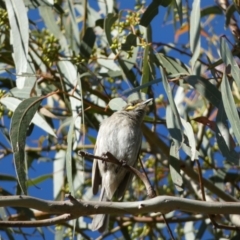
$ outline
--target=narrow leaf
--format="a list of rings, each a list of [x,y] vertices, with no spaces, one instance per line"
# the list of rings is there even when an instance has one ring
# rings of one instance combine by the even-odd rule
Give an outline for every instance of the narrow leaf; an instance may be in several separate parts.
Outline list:
[[[143,73],[141,79],[141,85],[148,83],[149,79],[150,81],[150,76],[149,61],[148,57],[149,49],[149,45],[147,45],[144,50],[143,61],[143,70],[142,68]],[[147,88],[145,88],[141,90],[142,92],[147,93]]]
[[[13,49],[13,57],[16,68],[17,77],[16,84],[18,88],[22,88],[24,85],[26,78],[25,76],[21,76],[21,74],[27,72],[27,68],[28,64],[27,59],[28,51],[29,29],[27,13],[26,8],[23,1],[13,0],[9,0],[5,2],[8,13],[9,20],[10,24],[10,30]]]
[[[10,137],[12,145],[13,151],[15,168],[19,184],[21,189],[24,194],[27,194],[26,180],[25,163],[25,143],[28,127],[31,121],[39,106],[42,99],[42,97],[32,97],[21,102],[15,111],[12,117],[11,125],[10,130]]]
[[[176,77],[182,75],[189,75],[188,69],[187,68],[182,62],[175,58],[168,57],[161,53],[159,53],[155,55],[161,64],[166,70],[167,75],[172,77]]]
[[[175,0],[175,5],[179,16],[180,24],[181,26],[182,24],[183,20],[182,22],[183,15],[182,10],[182,1],[180,0]]]
[[[37,112],[36,113],[33,118],[32,121],[34,124],[41,128],[48,133],[55,137],[56,137],[56,135],[53,130],[52,128],[42,116]],[[21,102],[22,101],[16,98],[10,97],[5,97],[0,99],[0,102],[5,105],[8,109],[14,112]]]
[[[174,184],[177,190],[181,192],[182,190],[183,192],[183,179],[180,173],[180,162],[179,151],[178,147],[174,141],[173,141],[170,148],[170,158],[169,165],[171,177]]]
[[[224,108],[227,115],[229,121],[232,127],[233,131],[234,134],[239,144],[240,144],[240,127],[239,129],[240,123],[239,116],[234,100],[230,86],[225,72],[224,71],[221,87],[222,95]]]
[[[206,16],[214,14],[215,15],[222,15],[223,13],[223,12],[219,6],[214,5],[214,6],[207,7],[202,9],[201,12],[201,18]]]
[[[54,172],[53,179],[53,194],[54,200],[60,200],[61,198],[61,193],[64,183],[65,173],[64,175],[66,152],[65,150],[59,150],[61,151],[57,151],[55,155],[55,159],[53,163],[53,174]]]
[[[232,5],[229,5],[226,11],[225,16],[226,22],[225,23],[227,27],[228,27],[235,11],[236,11],[235,5],[234,4],[230,4]]]
[[[158,78],[158,79],[153,80],[147,83],[140,86],[136,87],[132,89],[130,89],[123,91],[122,95],[126,95],[136,92],[140,92],[138,91],[149,86],[151,86],[160,82],[162,82],[162,78]]]
[[[167,106],[166,111],[166,119],[167,127],[172,139],[178,141],[178,143],[179,147],[182,141],[182,135],[181,130],[177,125],[175,119],[176,121],[176,118],[174,114],[173,113],[171,106]]]
[[[174,119],[175,125],[178,130],[181,134],[181,137],[178,138],[179,142],[182,142],[182,135],[181,130],[182,126],[179,114],[172,94],[172,90],[168,82],[164,72],[161,66],[160,65],[160,70],[163,82],[163,85],[169,101],[170,106],[175,117]]]
[[[196,142],[193,130],[191,124],[185,120],[186,119],[181,118],[181,121],[186,133],[186,135],[188,139],[189,146],[191,147],[191,160],[194,161],[196,156]]]
[[[73,117],[71,124],[70,124],[68,133],[67,138],[67,143],[66,160],[66,170],[68,183],[69,185],[69,189],[70,193],[74,196],[73,180],[72,173],[72,147],[74,132],[74,126],[76,118],[77,117]]]
[[[200,52],[200,0],[194,0],[193,2],[190,20],[191,24],[190,25],[190,48],[193,55],[192,56],[191,60],[192,68],[194,68],[196,62],[199,56]]]
[[[239,89],[240,89],[240,70],[237,63],[233,57],[231,52],[228,46],[225,38],[223,36],[220,40],[220,52],[222,59],[226,66],[230,66],[231,68],[231,72],[232,76],[234,79]]]
[[[184,80],[188,83],[193,86],[193,88],[197,91],[203,96],[216,107],[218,107],[220,103],[222,98],[221,96],[221,92],[212,84],[206,79],[193,75],[192,76],[184,77]]]
[[[149,5],[144,13],[141,18],[140,23],[143,26],[148,27],[148,26],[156,15],[158,14],[158,8],[160,5],[164,7],[167,7],[170,3],[171,5],[171,1],[167,0],[165,0],[157,1],[153,0],[150,5]]]
[[[50,179],[48,178],[52,178],[52,174],[44,174],[46,175],[42,175],[33,179],[29,179],[26,183],[28,187],[37,185],[38,184],[39,184],[44,181]]]
[[[110,99],[109,106],[113,111],[118,111],[122,109],[122,108],[126,106],[126,102],[121,98],[115,98],[111,100]]]
[[[41,6],[37,9],[39,9],[39,12],[47,28],[55,37],[59,39],[60,45],[65,54],[69,54],[69,49],[66,38],[61,31],[58,25],[53,13],[52,8],[51,8],[47,6]]]

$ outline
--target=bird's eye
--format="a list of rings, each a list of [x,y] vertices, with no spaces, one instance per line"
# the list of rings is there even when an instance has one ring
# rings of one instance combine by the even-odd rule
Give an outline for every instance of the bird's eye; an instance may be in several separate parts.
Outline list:
[[[136,109],[139,105],[140,104],[139,100],[134,101],[130,102],[129,103],[125,109],[126,111],[130,111]]]
[[[131,111],[131,110],[135,109],[135,105],[132,103],[130,103],[126,108],[127,111]]]

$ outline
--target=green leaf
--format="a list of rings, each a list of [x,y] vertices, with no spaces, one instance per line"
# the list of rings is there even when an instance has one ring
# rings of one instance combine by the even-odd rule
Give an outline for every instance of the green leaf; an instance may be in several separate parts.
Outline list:
[[[55,137],[56,137],[56,134],[55,134],[53,129],[52,128],[44,118],[37,112],[36,113],[33,118],[32,122],[36,125],[41,128],[48,133]],[[14,112],[19,105],[20,105],[21,102],[22,101],[16,98],[10,97],[4,97],[0,99],[0,102],[5,105],[8,109]]]
[[[149,48],[151,46],[147,45],[144,50],[143,63],[143,67],[142,71],[143,73],[141,79],[141,85],[148,83],[149,79],[150,81],[150,77],[149,60],[148,58]],[[147,88],[145,88],[141,90],[142,92],[147,93]]]
[[[231,20],[235,11],[236,11],[236,8],[234,4],[230,4],[232,5],[229,5],[226,11],[225,15],[226,23],[225,21],[226,26],[229,26]]]
[[[163,82],[163,85],[169,101],[170,106],[174,115],[174,126],[177,130],[178,129],[180,135],[178,136],[177,140],[180,142],[182,142],[182,134],[181,132],[182,126],[179,114],[172,94],[172,90],[168,82],[164,72],[161,66],[160,65],[160,70]]]
[[[122,75],[122,71],[120,67],[116,64],[115,59],[114,61],[115,56],[112,52],[106,59],[106,56],[99,54],[97,56],[97,62],[101,67],[99,74],[103,76],[109,76],[113,78],[116,77],[121,77]]]
[[[223,61],[221,58],[217,60],[213,63],[209,64],[208,69],[213,69],[222,64],[223,62]]]
[[[126,38],[125,42],[122,44],[121,49],[124,51],[130,51],[132,46],[136,47],[137,45],[137,36],[131,33],[126,37]]]
[[[73,141],[74,127],[75,121],[77,117],[78,116],[74,117],[73,117],[72,121],[69,127],[68,135],[67,136],[67,142],[66,159],[66,168],[67,178],[69,186],[69,190],[71,194],[72,195],[74,196],[75,195],[73,185],[72,167],[72,145]]]
[[[170,154],[169,165],[171,177],[174,184],[177,190],[181,192],[183,190],[182,187],[183,181],[182,177],[180,173],[180,161],[179,151],[182,141],[182,135],[181,130],[178,125],[176,121],[176,117],[173,112],[171,106],[167,106],[166,113],[166,117],[167,127],[172,139],[172,141],[170,149]]]
[[[153,0],[152,2],[147,8],[142,16],[140,21],[140,25],[147,27],[149,27],[148,26],[156,15],[158,14],[158,8],[160,5],[164,7],[167,7],[173,1],[169,0]]]
[[[215,5],[216,6],[212,6],[201,9],[201,18],[212,14],[217,15],[222,15],[223,13],[220,7],[219,7]]]
[[[147,99],[147,95],[146,94],[142,92],[137,92],[139,93],[132,93],[132,94],[128,96],[127,101],[128,102],[140,99],[145,100]]]
[[[16,181],[17,179],[13,176],[0,173],[0,180],[3,181]]]
[[[65,161],[66,157],[66,151],[64,150],[59,150],[61,151],[57,151],[55,155],[55,159],[53,163],[53,174],[54,172],[53,179],[53,194],[54,200],[60,200],[61,198],[62,186],[63,188],[65,179],[64,181],[65,175],[63,169],[64,169],[66,165]]]
[[[140,86],[136,87],[132,89],[130,89],[123,91],[123,93],[121,94],[126,95],[133,93],[138,92],[142,89],[150,86],[151,86],[160,82],[162,82],[162,78],[158,78],[158,79],[153,80],[147,83]]]
[[[177,10],[179,16],[180,24],[181,26],[182,24],[183,21],[182,20],[182,14],[183,16],[182,11],[182,0],[175,0],[175,6]]]
[[[118,60],[120,66],[123,72],[126,76],[131,82],[134,87],[135,83],[135,76],[133,72],[131,70],[135,63],[136,57],[137,57],[138,47],[134,47],[132,56],[131,58],[127,58],[127,54],[128,55],[125,51],[122,51],[121,54],[122,58],[119,57]],[[112,43],[111,28],[112,26],[118,18],[118,16],[111,13],[109,15],[108,13],[106,20],[105,18],[104,27],[106,37],[110,46],[111,46],[113,42]],[[117,49],[112,49],[113,53],[116,55],[118,54],[116,50]]]
[[[182,192],[183,190],[183,179],[180,172],[181,171],[180,166],[179,148],[175,141],[173,141],[170,148],[170,154],[169,165],[171,177],[174,184],[176,188],[179,192]]]
[[[108,104],[111,109],[111,110],[115,111],[119,111],[120,110],[124,107],[125,107],[127,103],[121,98],[113,98],[115,99],[111,99],[109,103],[110,104]]]
[[[239,116],[234,100],[230,86],[225,72],[224,72],[222,81],[221,86],[222,95],[224,108],[227,115],[229,121],[232,127],[233,131],[234,134],[238,142],[239,145],[240,143],[240,127],[239,129],[240,123]]]
[[[212,84],[206,79],[193,75],[185,77],[184,76],[184,80],[189,84],[204,97],[216,107],[218,107],[222,99],[220,91]]]
[[[22,193],[27,194],[26,180],[25,163],[25,143],[28,127],[30,123],[40,104],[40,101],[44,98],[42,97],[34,97],[27,99],[20,103],[14,113],[12,117],[11,125],[10,130],[10,137],[12,145],[13,151],[15,168],[17,175],[18,180]]]
[[[186,119],[181,118],[181,121],[186,133],[186,135],[188,139],[189,146],[191,147],[191,159],[193,162],[196,158],[196,142],[193,130],[191,124],[185,120]]]
[[[109,14],[108,14],[104,22],[104,28],[107,40],[108,40],[109,46],[113,45],[112,44],[111,28],[112,26],[118,18],[118,16],[111,13]],[[116,55],[117,53],[115,49],[112,50]]]
[[[13,96],[17,98],[24,99],[29,98],[32,90],[32,87],[28,87],[26,86],[21,89],[17,88],[18,87],[13,88],[9,91]]]
[[[17,76],[16,83],[17,87],[21,88],[25,85],[26,77],[20,75],[27,72],[28,65],[27,58],[28,54],[29,32],[29,23],[27,14],[27,10],[25,6],[23,1],[13,0],[9,1],[6,1],[6,7],[8,12],[10,27],[11,39],[11,43],[13,47],[13,57],[16,69]]]
[[[52,174],[44,174],[46,175],[42,175],[36,178],[27,180],[26,185],[27,183],[27,187],[34,186],[50,178],[52,178]]]
[[[65,54],[69,54],[69,49],[66,37],[65,37],[57,24],[56,20],[52,11],[52,8],[48,6],[41,6],[37,9],[39,9],[39,13],[44,21],[45,24],[47,28],[59,41],[61,48],[65,53]]]
[[[193,55],[192,56],[191,60],[192,68],[194,68],[196,62],[199,56],[200,52],[200,12],[200,0],[194,0],[193,2],[190,20],[191,24],[190,25],[190,48]]]
[[[218,112],[216,119],[216,128],[215,133],[216,131],[216,137],[219,148],[219,149],[224,157],[226,157],[227,161],[230,161],[235,164],[239,164],[238,161],[238,155],[235,150],[234,148],[235,146],[234,141],[229,131],[227,120],[227,116],[223,106],[223,102],[219,105]]]
[[[169,57],[161,53],[157,53],[156,56],[158,60],[161,64],[166,70],[167,76],[171,77],[175,77],[183,75],[189,75],[189,73],[187,67],[179,60],[178,59]]]
[[[173,113],[171,106],[167,106],[166,111],[166,119],[167,127],[172,139],[178,141],[178,142],[179,147],[182,141],[182,136],[181,129],[176,123],[176,118]]]
[[[240,70],[237,63],[233,57],[231,52],[228,46],[225,38],[223,36],[220,40],[220,51],[222,59],[226,66],[229,66],[230,64],[231,69],[231,73],[239,89],[240,89]]]
[[[80,43],[80,41],[78,23],[76,13],[76,9],[75,11],[74,5],[72,1],[67,1],[67,5],[68,5],[70,20],[71,20],[69,23],[69,18],[67,18],[68,20],[68,26],[66,26],[67,30],[70,29],[71,35],[71,36],[74,40],[75,44],[76,43],[78,47]],[[62,10],[60,7],[60,11]],[[64,11],[62,14],[64,15]],[[76,50],[78,49],[73,49]],[[73,42],[72,40],[71,42]]]
[[[93,30],[93,28],[88,27],[85,32],[84,36],[80,45],[80,51],[83,56],[88,59],[90,56],[92,52],[93,47],[95,43],[96,36]]]

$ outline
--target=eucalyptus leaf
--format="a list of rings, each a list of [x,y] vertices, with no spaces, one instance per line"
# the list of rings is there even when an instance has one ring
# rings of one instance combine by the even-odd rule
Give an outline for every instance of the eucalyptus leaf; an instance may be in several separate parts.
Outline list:
[[[36,112],[32,120],[32,124],[33,123],[44,130],[45,131],[55,137],[57,137],[53,129],[52,128],[42,116],[37,112]],[[5,105],[8,109],[14,112],[18,106],[22,101],[16,98],[10,97],[5,97],[0,99],[0,102]]]
[[[28,127],[31,121],[39,106],[42,99],[42,97],[34,97],[25,100],[19,104],[12,117],[10,132],[10,135],[13,151],[15,168],[17,175],[18,180],[21,190],[23,194],[27,194],[26,178],[25,159],[25,144]]]
[[[170,156],[169,165],[171,177],[174,184],[176,188],[179,192],[182,192],[183,190],[183,179],[180,172],[180,161],[179,150],[178,146],[175,141],[172,141],[172,143],[170,149]]]
[[[27,13],[25,6],[23,2],[24,1],[22,1],[15,0],[5,1],[9,19],[10,25],[10,30],[13,48],[13,57],[16,68],[17,77],[16,82],[17,87],[21,89],[22,88],[24,87],[26,78],[25,76],[21,76],[22,73],[26,73],[27,72],[28,64],[27,59],[28,53],[29,31],[29,27]]]
[[[191,76],[184,77],[184,80],[189,84],[204,97],[216,107],[218,107],[222,100],[221,92],[212,84],[206,79],[202,78],[204,77],[199,77],[195,75],[191,75]]]
[[[234,79],[239,89],[240,89],[240,70],[236,61],[233,57],[231,52],[228,46],[225,38],[223,37],[221,37],[220,42],[220,51],[222,59],[226,66],[228,66],[231,71],[232,76]]]
[[[144,49],[143,64],[143,70],[142,68],[143,73],[141,79],[141,85],[148,83],[150,79],[150,75],[149,62],[148,54],[149,52],[149,48],[150,48],[148,44]],[[147,88],[143,89],[141,89],[142,92],[147,93]]]
[[[194,0],[193,2],[190,20],[191,21],[190,28],[190,48],[193,55],[192,56],[191,60],[192,68],[194,68],[196,62],[200,54],[200,46],[201,48],[200,41],[200,0]]]
[[[145,100],[147,99],[147,95],[143,92],[136,92],[138,93],[133,93],[128,96],[127,101],[129,102],[140,99]]]
[[[181,118],[181,121],[186,133],[187,139],[188,137],[188,142],[191,148],[191,159],[193,162],[196,158],[196,142],[193,130],[191,124],[185,120],[186,119]]]
[[[232,128],[235,136],[238,142],[239,145],[240,143],[240,130],[239,125],[240,127],[240,121],[238,112],[235,104],[231,89],[227,78],[226,73],[224,73],[223,78],[221,85],[221,87],[223,102],[224,108],[230,123],[231,123]]]
[[[72,167],[72,148],[74,128],[76,117],[73,117],[69,129],[67,137],[67,143],[66,160],[66,168],[67,178],[69,186],[69,190],[71,194],[72,195],[74,196],[75,195],[73,185]]]
[[[121,98],[115,98],[111,100],[110,100],[109,104],[108,104],[111,109],[111,110],[116,111],[123,110],[121,109],[127,105],[127,103]]]
[[[183,139],[181,131],[182,127],[182,126],[179,114],[173,97],[172,90],[169,83],[168,82],[165,74],[161,66],[160,65],[160,70],[163,81],[163,85],[169,101],[170,106],[174,115],[174,126],[177,130],[178,134],[179,132],[177,139],[180,142],[182,142]]]
[[[169,57],[161,53],[157,53],[156,56],[162,67],[164,67],[166,71],[168,77],[169,76],[173,76],[175,77],[183,75],[189,75],[189,73],[187,67],[179,60],[178,59]]]

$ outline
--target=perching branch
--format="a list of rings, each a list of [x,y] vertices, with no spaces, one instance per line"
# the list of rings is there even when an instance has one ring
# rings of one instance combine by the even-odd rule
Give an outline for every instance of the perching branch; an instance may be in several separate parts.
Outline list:
[[[105,156],[99,156],[93,155],[89,153],[83,151],[79,151],[79,154],[83,157],[87,157],[93,159],[98,159],[107,162],[113,163],[117,165],[121,166],[127,169],[141,179],[145,186],[148,194],[149,198],[154,198],[156,195],[156,193],[152,187],[146,175],[140,172],[135,168],[129,165],[124,161],[120,161],[117,159],[109,152],[106,153]]]
[[[79,218],[81,216],[86,216],[94,214],[103,214],[101,213],[116,215],[132,214],[133,215],[144,214],[156,212],[166,213],[177,210],[190,213],[213,214],[240,214],[240,203],[232,202],[205,202],[196,200],[186,199],[178,197],[162,196],[158,196],[154,198],[143,201],[131,202],[106,202],[80,201],[75,201],[71,202],[70,200],[64,201],[49,201],[28,196],[0,196],[0,207],[26,207],[58,215],[60,221]],[[28,227],[32,227],[34,222],[36,224],[42,224],[45,220],[45,226],[54,225],[57,218],[53,218],[53,223],[52,219],[33,221],[21,221],[21,226]],[[0,227],[8,227],[15,226],[14,221],[0,221]]]

